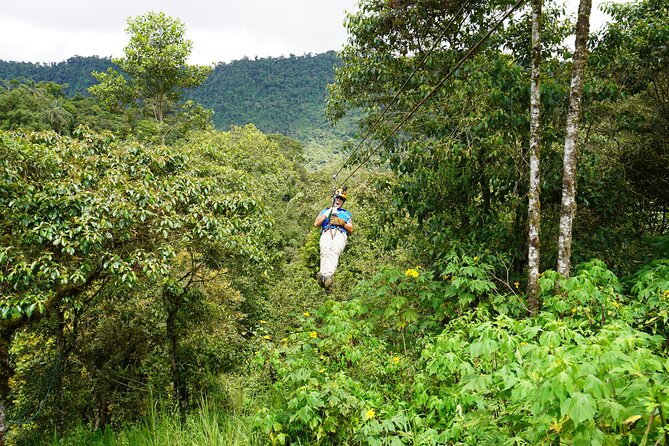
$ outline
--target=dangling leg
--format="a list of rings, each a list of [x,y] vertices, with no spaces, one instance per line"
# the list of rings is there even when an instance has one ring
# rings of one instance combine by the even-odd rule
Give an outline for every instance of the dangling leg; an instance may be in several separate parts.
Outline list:
[[[323,282],[322,286],[330,293],[333,281],[333,276],[336,271],[338,264],[338,260],[346,245],[347,240],[347,236],[339,230],[328,230],[321,235],[320,244],[321,255],[320,272]]]

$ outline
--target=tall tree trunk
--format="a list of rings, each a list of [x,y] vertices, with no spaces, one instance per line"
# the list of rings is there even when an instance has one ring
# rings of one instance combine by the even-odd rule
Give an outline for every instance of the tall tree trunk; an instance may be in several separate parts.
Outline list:
[[[563,182],[561,212],[559,231],[557,270],[565,278],[569,277],[571,266],[572,230],[576,207],[576,143],[578,135],[584,74],[587,61],[587,43],[589,32],[592,0],[581,0],[579,5],[576,32],[571,84],[564,150],[563,173]]]
[[[541,46],[540,33],[542,14],[542,0],[532,0],[532,63],[530,109],[530,167],[529,190],[528,217],[528,285],[527,289],[529,308],[532,315],[537,315],[541,304],[538,294],[538,281],[540,266],[540,186],[540,152],[541,130],[540,126],[541,110],[540,84]]]

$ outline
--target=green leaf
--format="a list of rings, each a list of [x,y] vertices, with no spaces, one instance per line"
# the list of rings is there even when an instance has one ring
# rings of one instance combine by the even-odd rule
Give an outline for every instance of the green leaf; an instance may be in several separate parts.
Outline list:
[[[542,346],[554,348],[560,345],[561,340],[558,334],[552,331],[546,331],[541,334],[539,341]]]
[[[551,388],[554,394],[558,397],[561,402],[570,396],[574,389],[574,383],[572,378],[568,372],[564,371],[554,377],[551,381]]]
[[[598,446],[602,445],[606,438],[604,433],[593,423],[589,423],[578,428],[576,434],[573,439],[572,446]]]
[[[609,416],[613,422],[613,427],[620,426],[623,422],[626,411],[625,407],[616,401],[611,399],[607,399],[601,400],[599,402],[601,410],[603,416]]]
[[[562,416],[569,416],[574,422],[575,426],[587,420],[592,420],[596,412],[596,402],[591,395],[579,392],[575,392],[571,398],[568,398],[561,403],[561,410]]]
[[[497,350],[498,346],[497,342],[491,339],[480,339],[479,341],[475,342],[470,345],[470,353],[473,358],[480,357],[480,356],[487,357],[492,353]]]
[[[598,399],[607,398],[610,396],[610,392],[608,388],[599,378],[594,375],[590,374],[585,378],[583,386],[583,390],[591,394]]]

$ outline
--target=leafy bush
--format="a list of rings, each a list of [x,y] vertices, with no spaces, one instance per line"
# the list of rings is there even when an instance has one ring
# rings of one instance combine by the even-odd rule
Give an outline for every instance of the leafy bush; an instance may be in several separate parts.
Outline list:
[[[373,335],[370,321],[362,317],[368,310],[358,299],[347,302],[327,302],[314,316],[306,312],[299,330],[279,342],[279,346],[270,345],[260,358],[261,362],[267,361],[275,380],[272,405],[261,410],[256,418],[256,428],[265,433],[273,444],[302,442],[302,444],[344,444],[356,437],[360,441],[377,430],[377,413],[381,415],[387,395],[410,397],[404,382],[408,376],[402,372],[404,365],[412,363],[407,358],[391,350],[388,345]],[[400,426],[386,422],[385,434],[399,435]]]
[[[470,287],[461,288],[456,296],[451,296],[453,282],[446,282],[413,268],[404,272],[388,268],[374,281],[364,284],[354,299],[346,302],[328,302],[313,316],[306,314],[299,329],[276,345],[269,343],[259,358],[273,381],[272,396],[255,420],[256,427],[272,444],[357,445],[516,444],[632,445],[666,441],[669,367],[662,338],[635,328],[631,300],[622,295],[618,279],[598,260],[581,265],[572,279],[562,280],[549,270],[541,279],[545,310],[533,319],[518,319],[496,310],[494,302],[471,310],[464,307],[461,314],[450,319],[440,333],[423,332],[424,338],[405,344],[396,342],[398,337],[375,335],[393,329],[417,334],[425,318],[414,315],[434,298],[450,304],[470,292]],[[639,276],[638,289],[665,296],[664,283],[648,278],[649,271],[664,271],[666,264],[662,262]],[[387,305],[382,313],[377,306],[384,298]]]

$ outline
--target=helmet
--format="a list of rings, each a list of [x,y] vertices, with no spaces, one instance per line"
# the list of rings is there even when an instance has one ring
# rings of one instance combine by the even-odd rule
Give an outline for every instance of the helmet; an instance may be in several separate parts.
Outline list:
[[[347,188],[343,187],[345,188],[340,188],[336,189],[333,195],[333,197],[341,197],[345,202],[347,199]]]

